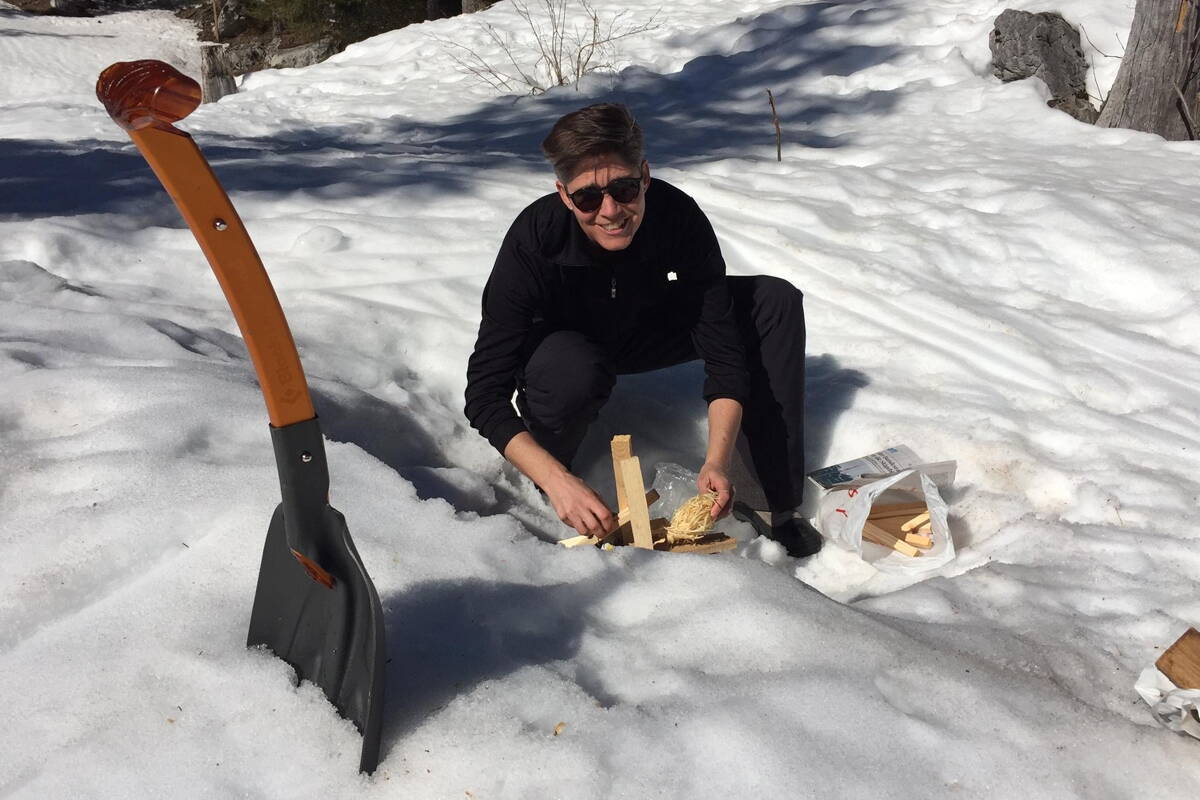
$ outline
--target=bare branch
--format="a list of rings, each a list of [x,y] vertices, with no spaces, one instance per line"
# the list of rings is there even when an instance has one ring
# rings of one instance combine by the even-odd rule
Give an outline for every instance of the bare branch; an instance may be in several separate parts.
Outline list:
[[[1107,101],[1107,99],[1100,87],[1093,60],[1089,56],[1089,59],[1091,66],[1092,79],[1095,84],[1097,92],[1096,96],[1089,95],[1090,99],[1094,99],[1099,103],[1101,110]]]
[[[776,132],[777,154],[777,161],[782,162],[782,136],[780,120],[778,114],[774,97],[771,89],[767,88],[767,93],[771,110],[773,124]]]
[[[511,7],[523,24],[524,34],[503,35],[490,24],[482,23],[480,27],[493,45],[502,53],[509,65],[503,69],[492,64],[479,52],[459,43],[436,37],[432,37],[445,46],[459,69],[479,79],[497,91],[507,91],[522,83],[535,95],[552,86],[576,85],[587,73],[615,70],[617,42],[656,29],[660,11],[656,11],[643,23],[632,22],[626,9],[605,19],[589,0],[525,0],[512,0]],[[568,18],[572,5],[579,7],[582,18],[579,24],[570,24]],[[529,63],[529,56],[535,57],[531,70],[521,65]]]
[[[1082,24],[1080,24],[1079,27],[1085,38],[1095,51],[1106,58],[1113,58],[1119,60],[1123,56],[1117,55],[1111,55],[1101,50],[1090,38]]]
[[[1190,140],[1197,140],[1196,129],[1187,101],[1177,85],[1171,84],[1177,95],[1179,100],[1180,108]]]

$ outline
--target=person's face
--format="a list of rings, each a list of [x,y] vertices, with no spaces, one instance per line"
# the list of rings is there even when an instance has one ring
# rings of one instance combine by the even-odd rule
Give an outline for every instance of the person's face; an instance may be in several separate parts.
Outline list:
[[[623,250],[630,245],[642,221],[645,211],[645,193],[650,181],[649,165],[644,159],[639,167],[631,167],[614,155],[602,155],[585,162],[580,170],[566,184],[556,180],[556,188],[564,204],[571,209],[585,234],[601,248],[611,251]],[[635,198],[625,203],[617,202],[608,192],[604,193],[600,206],[589,213],[581,210],[572,201],[570,195],[577,190],[587,187],[608,187],[613,180],[640,176],[641,186]]]

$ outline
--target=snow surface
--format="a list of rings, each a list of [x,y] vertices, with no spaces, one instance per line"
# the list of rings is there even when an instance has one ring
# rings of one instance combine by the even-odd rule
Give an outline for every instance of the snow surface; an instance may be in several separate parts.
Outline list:
[[[659,28],[622,44],[617,73],[536,97],[498,95],[457,70],[443,40],[463,42],[498,62],[479,20],[517,36],[522,25],[507,1],[475,17],[441,20],[381,35],[312,68],[263,72],[182,123],[210,157],[262,252],[298,342],[328,440],[334,494],[385,604],[390,655],[382,763],[371,779],[356,774],[360,738],[311,685],[293,686],[287,665],[243,644],[263,535],[279,493],[262,404],[237,328],[197,246],[143,161],[90,95],[98,70],[113,61],[157,56],[194,73],[192,31],[166,13],[140,12],[85,19],[30,17],[0,2],[0,747],[0,794],[13,797],[793,798],[1181,798],[1200,788],[1196,743],[1159,729],[1131,689],[1136,674],[1200,615],[1196,589],[1200,360],[1199,228],[1191,222],[1200,173],[1196,147],[1130,131],[1093,129],[1047,108],[1037,82],[1002,85],[990,75],[987,32],[1003,7],[1059,11],[1086,29],[1097,95],[1111,86],[1132,15],[1132,0],[860,0],[852,2],[597,0],[603,14],[659,15]],[[806,294],[812,467],[907,442],[930,460],[958,459],[959,484],[949,497],[958,558],[925,580],[886,575],[833,546],[802,562],[760,539],[725,557],[561,549],[550,542],[567,534],[532,488],[469,429],[459,410],[482,284],[511,217],[552,184],[536,145],[559,114],[602,97],[630,103],[645,124],[653,170],[695,196],[715,224],[731,271],[789,278]],[[704,452],[699,370],[691,366],[625,380],[585,448],[586,471],[604,491],[606,437],[629,431],[646,465],[662,458],[695,467]],[[777,164],[765,90],[775,92],[786,135]]]

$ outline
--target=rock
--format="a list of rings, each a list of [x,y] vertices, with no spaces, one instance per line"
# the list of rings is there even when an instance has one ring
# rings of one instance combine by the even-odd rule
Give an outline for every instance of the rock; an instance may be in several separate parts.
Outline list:
[[[283,68],[302,67],[317,63],[334,54],[337,50],[335,43],[329,39],[322,39],[315,42],[295,47],[279,50],[268,57],[268,66],[272,68]]]
[[[274,51],[270,44],[257,40],[232,42],[224,53],[226,63],[233,75],[240,75],[264,68],[270,55]]]
[[[53,15],[78,17],[89,16],[92,10],[94,10],[94,4],[88,0],[50,0],[49,4],[48,13]]]
[[[989,40],[993,60],[994,76],[1005,82],[1036,76],[1044,82],[1053,97],[1047,104],[1085,122],[1094,123],[1098,114],[1088,98],[1086,86],[1087,63],[1083,55],[1078,31],[1059,14],[1050,12],[1033,13],[1006,9],[997,18]]]
[[[224,41],[236,36],[245,30],[249,24],[249,20],[243,0],[223,0],[216,21],[216,31],[219,40]]]

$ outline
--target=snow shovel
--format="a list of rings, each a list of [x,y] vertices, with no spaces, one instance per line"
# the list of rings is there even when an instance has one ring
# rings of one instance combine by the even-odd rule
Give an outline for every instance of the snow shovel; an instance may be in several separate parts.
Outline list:
[[[260,259],[235,209],[191,137],[172,125],[198,107],[201,95],[199,84],[163,62],[147,60],[114,64],[103,71],[97,83],[97,95],[113,119],[126,130],[178,207],[215,273],[246,342],[267,406],[282,496],[268,529],[249,626],[248,646],[264,645],[295,668],[298,678],[318,684],[343,716],[353,721],[363,735],[360,770],[370,774],[378,763],[386,647],[381,603],[351,539],[343,515],[328,504],[329,479],[322,436],[297,352],[279,302]]]

